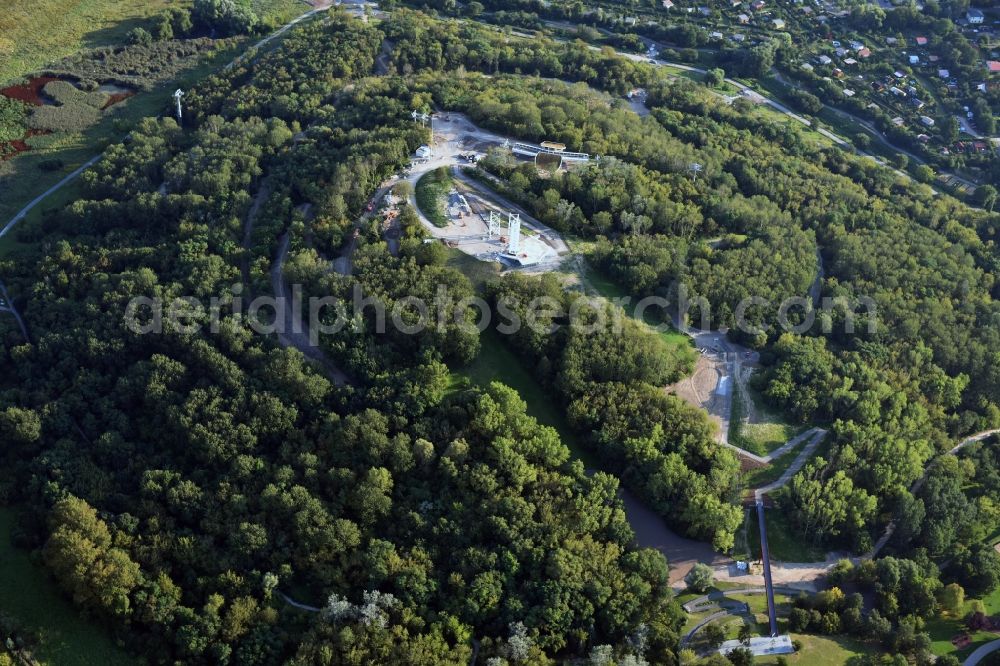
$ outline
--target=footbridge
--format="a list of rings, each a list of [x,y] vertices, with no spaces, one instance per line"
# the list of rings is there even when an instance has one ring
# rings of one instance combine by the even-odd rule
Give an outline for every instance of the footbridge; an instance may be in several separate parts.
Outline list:
[[[513,153],[530,157],[536,157],[540,154],[546,154],[560,157],[563,161],[572,162],[586,162],[590,160],[589,154],[576,152],[568,152],[551,148],[525,143],[518,142],[512,144],[510,148]]]

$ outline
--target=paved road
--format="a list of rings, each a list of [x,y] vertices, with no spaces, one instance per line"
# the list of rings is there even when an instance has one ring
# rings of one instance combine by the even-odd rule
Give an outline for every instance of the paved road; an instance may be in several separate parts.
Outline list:
[[[27,214],[45,199],[63,187],[77,178],[86,170],[98,162],[104,155],[98,155],[91,158],[81,166],[65,177],[56,184],[37,197],[28,204],[11,219],[0,231],[0,238],[6,235],[14,226],[25,218]]]
[[[963,663],[963,666],[976,666],[988,655],[1000,650],[1000,639],[998,639],[981,646],[968,656]]]

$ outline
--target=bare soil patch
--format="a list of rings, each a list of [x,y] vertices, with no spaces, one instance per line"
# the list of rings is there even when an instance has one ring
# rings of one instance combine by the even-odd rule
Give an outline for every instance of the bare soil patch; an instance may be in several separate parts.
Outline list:
[[[675,393],[679,397],[690,404],[707,412],[710,418],[720,426],[720,432],[724,432],[724,427],[728,418],[728,402],[725,396],[718,394],[717,390],[722,377],[726,376],[726,364],[714,354],[708,355],[700,354],[696,362],[694,371],[691,375],[672,385],[667,387],[667,391]],[[730,385],[729,389],[734,390]]]

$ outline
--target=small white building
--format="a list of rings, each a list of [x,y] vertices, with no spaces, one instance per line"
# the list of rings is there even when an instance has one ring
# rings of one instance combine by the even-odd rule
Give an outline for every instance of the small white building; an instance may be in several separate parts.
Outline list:
[[[950,71],[947,69],[939,69],[938,72],[938,76],[941,78],[946,79],[950,78]]]
[[[415,154],[418,159],[430,159],[433,155],[433,151],[428,145],[423,145],[417,149]]]
[[[920,118],[921,123],[928,127],[931,127],[935,125],[934,119],[923,114]]]
[[[832,59],[829,56],[825,55],[820,55],[818,58],[818,62],[823,65],[829,65],[832,63]]]
[[[771,637],[757,637],[751,638],[748,647],[754,656],[761,656],[791,654],[795,652],[791,637],[786,635]],[[739,640],[730,640],[723,643],[718,650],[719,654],[726,656],[732,651],[745,646]]]
[[[773,28],[780,30],[784,29],[786,24],[784,20],[780,18],[776,18],[772,20]]]
[[[920,61],[919,56],[915,55],[911,55],[907,57],[910,65],[914,65],[919,64]]]

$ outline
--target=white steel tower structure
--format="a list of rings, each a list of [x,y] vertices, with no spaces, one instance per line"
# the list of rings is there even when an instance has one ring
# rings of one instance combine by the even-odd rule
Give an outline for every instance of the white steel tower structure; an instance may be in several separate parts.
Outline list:
[[[521,237],[520,228],[521,226],[519,214],[514,214],[509,214],[508,233],[508,245],[507,252],[511,255],[517,255],[520,251],[520,243]]]
[[[500,217],[495,211],[490,211],[488,231],[488,238],[491,239],[500,235]]]

